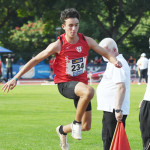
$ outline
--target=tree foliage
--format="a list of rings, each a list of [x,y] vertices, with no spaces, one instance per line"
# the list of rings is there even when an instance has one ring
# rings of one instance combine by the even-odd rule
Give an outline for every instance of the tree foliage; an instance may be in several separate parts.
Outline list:
[[[31,59],[31,57],[35,55],[45,48],[49,43],[55,40],[55,37],[51,37],[51,39],[48,40],[48,38],[50,38],[50,36],[48,37],[45,31],[45,25],[41,19],[33,22],[29,21],[27,22],[29,23],[25,24],[21,27],[16,26],[15,29],[10,31],[11,33],[11,35],[9,41],[11,44],[13,49],[15,49],[18,57],[22,55],[25,60]],[[24,55],[22,54],[27,54],[28,52],[28,55]],[[53,26],[50,27],[53,28]]]
[[[0,0],[0,14],[1,12],[0,21],[0,31],[3,31],[0,35],[1,40],[1,44],[11,49],[14,48],[14,52],[20,52],[29,53],[34,52],[32,53],[38,52],[43,49],[46,45],[55,39],[56,34],[55,31],[56,27],[62,26],[59,20],[61,10],[72,7],[76,8],[80,12],[81,16],[80,24],[80,28],[79,32],[81,32],[88,36],[93,37],[98,43],[102,39],[106,37],[112,37],[116,41],[119,46],[120,51],[127,57],[132,54],[134,57],[138,57],[141,52],[150,53],[147,51],[148,47],[149,29],[150,1],[148,0],[104,0],[78,0],[74,1],[66,0],[65,1],[61,0],[33,0],[35,1],[27,0],[22,1],[18,0],[11,0],[3,1],[5,0]],[[25,23],[27,28],[29,19],[32,23],[36,20],[42,19],[44,25],[44,28],[42,33],[33,32],[32,36],[27,34],[28,29],[25,33],[21,30],[25,27]],[[96,55],[93,51],[90,56],[94,57]],[[25,36],[29,40],[25,42]],[[20,28],[16,32],[16,27]],[[19,33],[23,34],[25,35],[19,35]],[[18,40],[16,39],[18,36]]]
[[[0,40],[2,44],[1,45],[5,46],[10,49],[11,49],[12,46],[11,43],[8,43],[8,40],[10,36],[10,32],[9,31],[13,29],[17,26],[21,26],[29,20],[30,20],[34,19],[34,15],[31,9],[30,8],[29,4],[30,0],[23,1],[15,0],[10,0],[4,1],[6,0],[0,0],[0,18]],[[20,15],[23,14],[25,15]]]
[[[149,34],[147,34],[148,28],[145,24],[142,24],[142,21],[146,21],[150,19],[149,17],[150,5],[150,1],[146,0],[143,1],[139,0],[114,0],[96,1],[92,0],[90,4],[86,4],[83,6],[87,9],[81,8],[82,15],[87,21],[87,17],[88,15],[88,20],[92,20],[92,22],[88,22],[88,26],[92,25],[93,23],[96,27],[92,29],[93,33],[98,33],[95,38],[99,40],[99,41],[103,38],[107,37],[111,37],[116,41],[119,46],[121,52],[125,54],[126,56],[127,57],[132,54],[136,57],[138,56],[141,51],[136,50],[139,49],[139,44],[133,44],[137,41],[137,36],[142,39],[145,39],[145,42],[143,42],[143,48],[141,47],[143,51],[147,51],[146,50],[145,44],[146,45],[148,49],[148,40],[146,41],[148,38]],[[137,27],[140,26],[142,25],[144,35],[143,33],[142,35],[137,31],[141,30]],[[144,43],[147,42],[147,44]],[[87,33],[89,32],[84,32]],[[128,43],[127,45],[125,44]],[[137,53],[134,52],[136,51]]]

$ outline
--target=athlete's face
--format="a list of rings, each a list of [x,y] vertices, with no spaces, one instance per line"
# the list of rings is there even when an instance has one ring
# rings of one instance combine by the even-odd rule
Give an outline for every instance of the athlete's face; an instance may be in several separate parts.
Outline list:
[[[64,25],[63,23],[62,27],[65,31],[66,35],[70,37],[71,38],[75,37],[77,34],[79,27],[79,20],[76,18],[68,18],[67,20],[66,18]]]

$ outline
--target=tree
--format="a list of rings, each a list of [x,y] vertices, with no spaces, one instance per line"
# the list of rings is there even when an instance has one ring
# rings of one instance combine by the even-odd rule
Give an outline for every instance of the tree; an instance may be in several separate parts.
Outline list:
[[[128,57],[129,53],[127,53],[133,51],[134,56],[135,55],[137,54],[138,45],[130,46],[134,44],[130,42],[134,41],[134,37],[136,40],[138,35],[140,38],[140,35],[136,29],[137,29],[139,25],[143,25],[144,33],[146,35],[147,35],[148,27],[142,24],[141,20],[145,19],[148,20],[149,16],[148,12],[150,11],[150,1],[148,0],[142,0],[144,1],[138,0],[104,0],[106,1],[100,0],[89,0],[91,1],[83,0],[76,0],[76,2],[67,0],[64,2],[58,3],[61,1],[57,0],[56,0],[57,8],[58,9],[63,10],[64,8],[75,7],[79,11],[81,15],[80,28],[80,32],[86,33],[86,35],[90,36],[97,40],[98,42],[102,39],[106,37],[112,37],[117,43],[121,52],[125,54],[126,57]],[[90,52],[92,57],[96,55],[94,52]]]
[[[22,0],[24,1],[16,0],[11,0],[3,1],[5,0],[0,0],[0,19],[0,40],[2,44],[2,45],[6,46],[6,47],[11,49],[11,45],[8,42],[8,41],[10,34],[10,30],[15,28],[17,26],[21,26],[29,20],[33,19],[34,15],[34,11],[31,8],[30,0]]]
[[[15,49],[15,52],[17,55],[16,59],[17,58],[20,56],[21,56],[26,60],[32,59],[30,58],[35,55],[45,48],[48,44],[54,40],[55,40],[55,37],[50,37],[50,36],[48,37],[44,30],[45,29],[45,25],[41,19],[33,22],[29,21],[27,22],[29,23],[25,24],[21,27],[16,26],[14,30],[11,30],[11,34],[10,38],[9,43],[11,43],[12,48]],[[52,24],[51,28],[54,28]],[[49,38],[49,40],[47,39]]]
[[[0,3],[1,6],[0,11],[1,14],[0,19],[0,31],[3,31],[3,34],[0,34],[1,42],[3,45],[7,45],[8,48],[11,48],[9,42],[8,44],[8,39],[11,32],[7,32],[9,31],[17,26],[20,27],[29,20],[33,21],[42,18],[42,20],[45,25],[44,33],[51,36],[55,36],[55,28],[61,26],[61,24],[59,20],[60,12],[66,8],[74,7],[79,11],[81,15],[80,28],[79,32],[86,33],[87,36],[91,36],[98,42],[105,37],[112,37],[117,43],[121,49],[121,52],[125,53],[133,51],[135,55],[138,48],[133,41],[137,40],[137,37],[141,38],[138,26],[142,25],[142,29],[144,29],[144,33],[143,35],[146,40],[146,36],[149,36],[147,31],[148,27],[141,23],[145,17],[145,20],[149,20],[149,13],[150,0],[110,0],[81,0],[72,1],[68,0],[64,1],[60,0],[33,0],[35,1],[27,0],[22,1],[18,0],[11,0],[3,1],[1,0]],[[96,55],[93,51],[90,56]],[[139,45],[144,48],[144,43],[143,45]],[[53,28],[50,27],[53,26]]]
[[[148,46],[148,40],[146,41],[147,36],[149,36],[148,32],[147,32],[149,28],[140,21],[143,20],[150,20],[149,15],[150,7],[150,1],[148,0],[142,0],[144,1],[138,0],[109,0],[101,1],[103,0],[94,1],[91,0],[90,3],[85,3],[85,5],[81,5],[80,10],[82,14],[80,15],[84,17],[84,20],[92,20],[92,23],[91,21],[87,23],[89,27],[94,24],[96,26],[93,30],[93,35],[96,35],[95,39],[101,40],[102,38],[107,37],[111,37],[116,41],[120,48],[120,51],[125,54],[127,58],[129,54],[128,52],[132,53],[133,50],[133,54],[137,55],[139,53],[135,53],[139,48],[137,44],[132,43],[132,41],[136,41],[137,37],[141,37],[139,30],[134,30],[137,29],[139,25],[140,27],[142,24],[143,33],[143,35],[146,37],[142,37],[147,43]],[[145,47],[145,42],[143,42],[143,47],[141,44],[142,50]],[[90,30],[86,32],[84,33],[89,33]],[[98,33],[99,34],[94,34],[94,33]]]
[[[142,52],[146,53],[146,54],[149,59],[150,55],[149,41],[150,35],[149,37],[150,33],[150,28],[149,23],[150,25],[150,19],[144,18],[143,19],[142,17],[141,22],[135,29],[128,37],[128,41],[126,40],[125,39],[126,44],[130,46],[130,50],[132,50],[132,55],[135,56],[137,57],[135,58],[139,58]],[[150,16],[150,12],[147,12],[147,16]],[[128,53],[130,52],[128,51],[127,51]]]
[[[150,2],[150,1],[146,0],[143,1],[139,0],[114,0],[107,0],[103,1],[99,0],[100,1],[95,1],[91,2],[91,6],[89,8],[89,4],[87,8],[85,5],[84,5],[87,9],[82,13],[86,15],[87,16],[93,18],[93,22],[95,20],[100,29],[102,30],[106,37],[107,36],[111,37],[115,40],[116,40],[118,44],[122,42],[135,28],[139,23],[142,17],[148,17],[146,14],[146,12],[150,10],[149,6]]]

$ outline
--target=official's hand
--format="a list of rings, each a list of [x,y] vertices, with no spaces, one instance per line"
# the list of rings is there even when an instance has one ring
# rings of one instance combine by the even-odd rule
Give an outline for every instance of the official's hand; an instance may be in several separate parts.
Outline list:
[[[120,61],[116,61],[115,65],[114,63],[115,67],[120,68],[122,67],[122,65]]]
[[[4,91],[3,92],[7,91],[8,94],[9,90],[11,90],[16,86],[17,82],[15,79],[11,79],[11,80],[4,84],[4,86],[0,89]]]
[[[115,116],[117,121],[120,122],[122,120],[123,116],[122,112],[121,111],[118,113],[115,112]]]
[[[140,109],[143,101],[143,100],[139,103],[139,107]]]

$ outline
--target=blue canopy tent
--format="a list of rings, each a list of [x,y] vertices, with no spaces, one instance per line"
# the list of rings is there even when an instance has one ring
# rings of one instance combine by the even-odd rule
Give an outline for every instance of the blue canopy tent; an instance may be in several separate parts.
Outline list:
[[[1,54],[6,54],[4,53],[8,54],[6,53],[12,53],[12,51],[3,47],[0,46],[0,56],[1,66],[0,70],[1,69],[0,81],[1,83],[4,79],[3,74],[3,64],[1,60]]]
[[[0,53],[12,53],[12,51],[3,47],[0,46]]]
[[[3,47],[0,46],[0,54],[1,54],[6,53],[12,53],[12,51]],[[1,59],[1,55],[0,55],[0,59]]]

